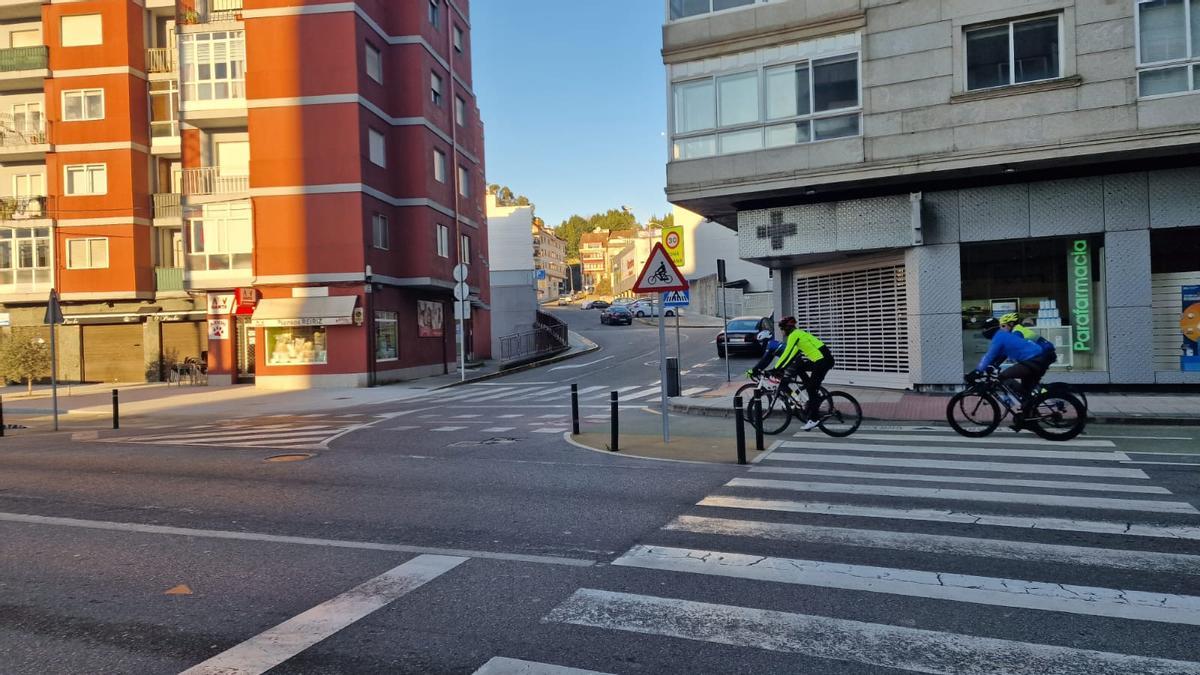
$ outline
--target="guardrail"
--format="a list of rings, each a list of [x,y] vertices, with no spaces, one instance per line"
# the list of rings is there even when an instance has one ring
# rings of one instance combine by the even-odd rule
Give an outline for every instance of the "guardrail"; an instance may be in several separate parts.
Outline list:
[[[47,68],[48,60],[48,48],[44,45],[37,45],[33,46],[0,49],[0,72],[9,72]]]
[[[500,359],[502,368],[516,363],[530,360],[539,357],[564,351],[569,348],[568,328],[566,324],[550,315],[539,311],[532,330],[500,337]]]
[[[243,11],[243,0],[186,0],[179,4],[177,11],[177,22],[181,25],[201,24],[237,20]]]
[[[249,176],[240,174],[236,175],[223,174],[220,167],[194,167],[180,170],[179,175],[183,195],[201,195],[228,194],[245,192],[249,191]]]
[[[180,291],[184,290],[183,268],[167,267],[155,267],[156,285],[157,291]]]
[[[178,218],[182,216],[181,195],[177,193],[156,193],[152,195],[153,205],[153,218]]]
[[[146,61],[147,72],[156,74],[167,73],[174,73],[177,69],[176,50],[169,48],[147,48]]]

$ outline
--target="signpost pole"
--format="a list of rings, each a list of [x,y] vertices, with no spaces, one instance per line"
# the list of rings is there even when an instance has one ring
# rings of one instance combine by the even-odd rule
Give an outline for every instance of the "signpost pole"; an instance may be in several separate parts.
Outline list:
[[[666,349],[665,326],[665,304],[660,293],[659,300],[660,305],[659,318],[660,378],[663,428],[663,443],[669,443],[670,439],[667,388]]]
[[[729,356],[728,315],[726,284],[725,259],[717,259],[718,278],[721,288],[721,298],[724,338],[724,350],[726,370],[727,382],[731,382]]]
[[[51,289],[45,320],[50,327],[50,346],[51,370],[53,431],[59,431],[59,409],[57,391],[57,350],[56,341],[57,325],[62,322],[62,316],[56,289]]]
[[[680,312],[678,308],[675,309],[675,323],[677,342],[677,356],[682,364],[680,329]]]

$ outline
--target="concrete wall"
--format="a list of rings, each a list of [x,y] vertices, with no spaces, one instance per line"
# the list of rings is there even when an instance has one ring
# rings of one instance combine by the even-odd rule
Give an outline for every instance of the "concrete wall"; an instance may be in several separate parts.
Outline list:
[[[533,207],[496,207],[494,195],[488,195],[488,253],[489,269],[493,271],[534,270],[532,229]]]
[[[490,272],[491,294],[491,331],[492,353],[494,358],[500,358],[500,337],[531,330],[535,320],[537,308],[537,301],[532,268],[521,271],[494,271]]]

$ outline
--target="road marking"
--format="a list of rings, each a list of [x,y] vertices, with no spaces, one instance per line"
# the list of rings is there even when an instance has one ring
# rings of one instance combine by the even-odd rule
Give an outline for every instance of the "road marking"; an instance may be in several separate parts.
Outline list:
[[[458,415],[452,417],[451,419],[472,419],[477,418],[482,416],[479,414],[464,414]]]
[[[243,437],[261,435],[272,435],[279,432],[278,428],[263,429],[259,427],[249,427],[233,430],[215,431],[187,436],[176,434],[162,434],[121,437],[113,440],[133,440],[133,439],[154,441],[163,440],[178,440],[190,437],[194,438],[201,437],[211,439],[231,437]],[[328,425],[310,425],[287,428],[288,433],[320,433],[327,432],[331,433],[344,427]]]
[[[768,557],[706,550],[637,545],[611,564],[619,566],[849,590],[977,604],[1186,625],[1200,625],[1200,597],[1172,594],[988,577],[798,559]]]
[[[204,435],[168,440],[153,440],[153,444],[171,445],[222,444],[233,444],[273,442],[310,441],[332,435],[337,429],[288,433],[279,433],[267,435],[247,435],[231,437],[217,437]]]
[[[626,401],[630,400],[634,400],[661,393],[661,388],[657,386],[654,386],[635,393],[630,395],[620,397],[620,400]]]
[[[463,426],[447,426],[445,427],[440,427],[431,429],[430,431],[437,432],[449,432],[458,431],[468,428]]]
[[[503,419],[512,419],[521,418],[527,416],[524,414],[506,414],[504,415],[500,415],[496,418]]]
[[[585,670],[550,664],[498,657],[493,657],[472,675],[610,675],[597,671]]]
[[[586,397],[581,396],[581,400],[588,400],[607,399],[609,396],[611,391],[617,391],[619,396],[626,392],[642,388],[642,385],[634,385],[615,388],[601,387],[602,391],[591,394]]]
[[[587,363],[567,365],[563,365],[550,368],[548,372],[552,372],[565,369],[575,369],[587,367],[616,357],[611,355]]]
[[[680,392],[681,396],[685,396],[686,397],[695,395],[709,390],[709,387],[695,387],[684,390]]]
[[[986,514],[963,511],[928,509],[901,509],[812,502],[719,496],[709,496],[697,503],[698,506],[810,514],[816,515],[903,520],[1074,532],[1079,532],[1200,541],[1200,527],[1184,525],[1163,525],[1144,523],[1047,518],[1036,516],[1013,516]]]
[[[560,434],[564,433],[569,430],[565,428],[553,427],[545,427],[532,430],[532,433],[553,434]]]
[[[959,501],[970,501],[1113,510],[1192,514],[1200,513],[1191,503],[1181,502],[1065,496],[1029,493],[1015,493],[933,488],[916,488],[876,485],[866,485],[735,478],[727,483],[726,487],[750,487],[808,492],[914,498]]]
[[[784,441],[782,448],[886,453],[983,456],[996,457],[1013,457],[1055,459],[1065,459],[1120,462],[1131,459],[1123,452],[1074,451],[1053,451],[999,448],[990,448],[985,451],[975,448],[964,447],[946,448],[919,448],[907,446],[879,445],[852,443],[833,443]]]
[[[1200,466],[1200,463],[1169,462],[1149,461],[1129,460],[1128,464],[1154,465],[1173,466]]]
[[[546,414],[540,416],[539,415],[540,419],[558,419],[562,418],[562,414]]]
[[[417,426],[398,426],[394,427],[391,427],[386,430],[390,431],[406,431],[419,428],[421,428]]]
[[[1110,549],[967,537],[815,526],[802,524],[776,523],[690,516],[680,516],[662,529],[725,536],[751,537],[780,541],[826,544],[962,556],[986,557],[1010,560],[1071,564],[1142,571],[1200,575],[1200,556],[1146,551]]]
[[[1115,492],[1171,495],[1171,491],[1160,486],[1083,482],[990,478],[971,476],[928,475],[878,472],[830,470],[803,468],[761,466],[750,469],[751,473],[765,473],[879,480],[890,480],[904,482],[961,483],[972,485],[987,485],[1087,491]]]
[[[543,621],[751,648],[864,664],[876,667],[942,675],[1081,675],[1127,675],[1131,673],[1153,673],[1157,675],[1200,675],[1200,663],[1078,649],[775,611],[581,588],[549,614]]]
[[[790,453],[780,451],[772,454],[770,460],[805,463],[815,463],[943,469],[1004,473],[1052,474],[1116,478],[1150,479],[1144,471],[1137,469],[1041,464],[1020,464],[989,462],[924,459],[888,458],[869,456]]]
[[[979,438],[968,441],[973,444],[996,445],[1046,445],[1058,447],[1116,447],[1111,440],[1074,439],[1066,441],[1054,441],[1038,438]],[[942,437],[925,435],[885,434],[860,433],[855,435],[856,440],[905,442],[952,443],[963,442],[963,439],[957,436]]]
[[[506,388],[502,389],[497,389],[485,390],[485,395],[473,397],[471,400],[475,402],[480,401],[492,400],[500,398],[506,398],[512,395],[515,390]]]
[[[487,433],[499,433],[503,432],[512,431],[516,427],[492,427],[483,429],[480,431]]]
[[[54,517],[0,512],[0,521],[35,525],[79,528],[86,529],[243,541],[278,543],[333,548],[452,556],[580,567],[595,566],[595,561],[585,559],[473,550],[444,548],[373,542],[278,535],[250,532],[203,529]]]
[[[298,615],[198,665],[183,671],[182,675],[255,675],[263,673],[418,588],[465,562],[468,558],[443,556],[421,555],[338,596]]]
[[[1162,436],[1137,436],[1115,435],[1096,435],[1088,433],[1088,436],[1092,438],[1113,439],[1151,440],[1177,440],[1181,441],[1188,440],[1194,440],[1194,437]]]

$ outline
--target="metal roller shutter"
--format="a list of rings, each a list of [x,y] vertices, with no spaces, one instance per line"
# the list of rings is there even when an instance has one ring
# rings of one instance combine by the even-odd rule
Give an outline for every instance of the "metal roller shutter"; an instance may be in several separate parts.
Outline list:
[[[829,345],[835,356],[836,370],[881,375],[875,383],[862,380],[861,384],[903,385],[908,378],[896,377],[909,373],[908,331],[905,270],[903,263],[879,267],[831,272],[822,274],[809,269],[797,269],[795,273],[796,293],[796,317],[800,326],[817,336]]]
[[[142,382],[146,380],[147,366],[144,362],[143,345],[143,327],[140,323],[108,325],[87,325],[82,327],[83,380],[95,382]]]
[[[172,358],[177,362],[182,362],[189,357],[199,360],[203,352],[207,351],[207,322],[166,322],[161,324],[162,351],[164,356],[169,362]]]

